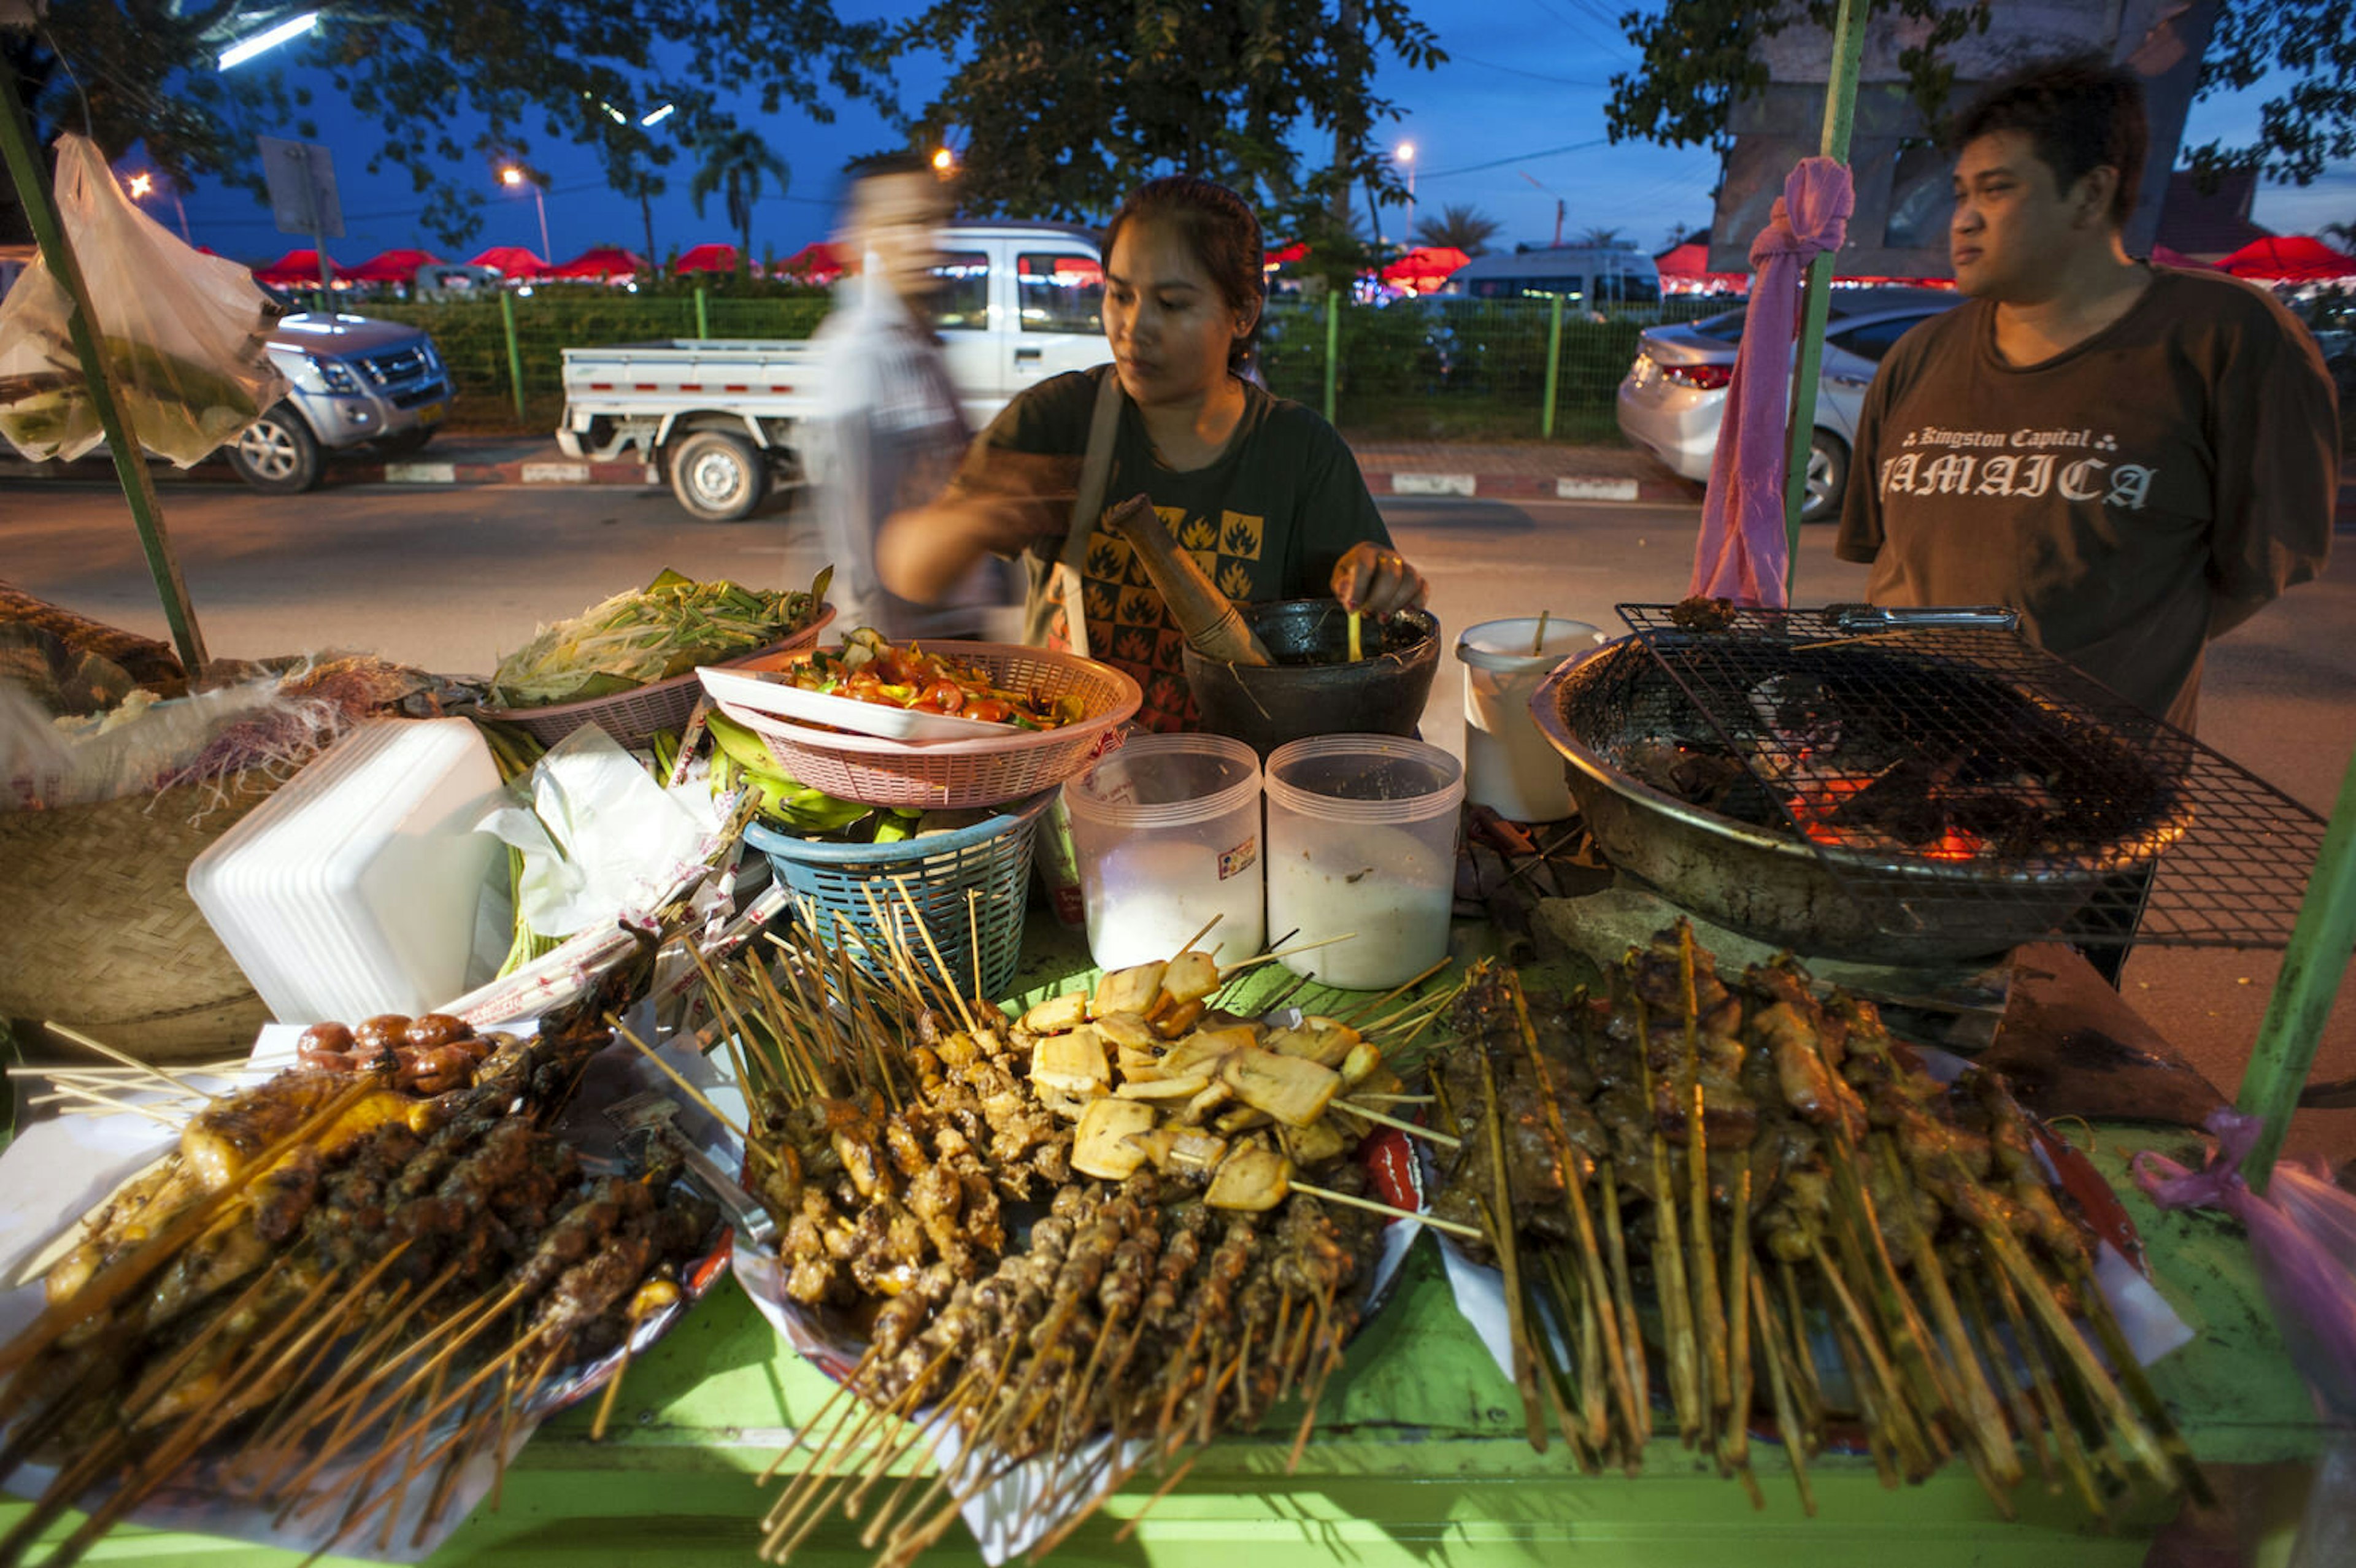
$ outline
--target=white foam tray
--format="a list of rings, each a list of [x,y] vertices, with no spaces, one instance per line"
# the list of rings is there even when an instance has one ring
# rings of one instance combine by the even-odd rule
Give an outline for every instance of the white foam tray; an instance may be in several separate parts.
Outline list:
[[[498,769],[477,731],[465,720],[375,721],[362,726],[326,752],[195,859],[187,876],[189,895],[279,1022],[354,1021],[380,1012],[419,1012],[465,990],[480,902],[490,883],[501,846],[473,826],[500,797]]]

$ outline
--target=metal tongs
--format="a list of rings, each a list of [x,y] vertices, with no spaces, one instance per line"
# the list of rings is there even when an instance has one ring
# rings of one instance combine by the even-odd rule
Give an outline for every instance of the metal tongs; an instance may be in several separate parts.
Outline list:
[[[766,1208],[680,1132],[674,1124],[680,1108],[677,1102],[654,1090],[628,1096],[608,1107],[604,1115],[620,1130],[626,1148],[634,1139],[646,1144],[659,1143],[677,1156],[690,1179],[721,1209],[736,1233],[759,1249],[772,1250],[778,1228]]]
[[[1836,630],[1848,634],[1940,629],[1992,629],[2010,631],[2019,629],[2019,611],[2005,605],[1961,606],[1887,606],[1860,603],[1839,603],[1826,606],[1821,613],[1826,622]]]

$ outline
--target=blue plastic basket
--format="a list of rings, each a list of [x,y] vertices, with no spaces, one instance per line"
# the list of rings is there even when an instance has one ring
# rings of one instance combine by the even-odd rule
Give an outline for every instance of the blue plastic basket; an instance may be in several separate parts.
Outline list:
[[[765,855],[791,894],[797,917],[809,921],[829,946],[845,946],[844,927],[857,937],[847,944],[853,958],[870,972],[884,972],[894,942],[906,948],[925,970],[974,997],[1001,997],[1015,974],[1023,929],[1033,840],[1039,818],[1057,795],[1051,788],[969,828],[885,845],[812,842],[755,822],[746,829],[746,841]],[[907,906],[912,901],[949,973],[942,977]],[[878,908],[898,930],[887,933],[875,918]],[[981,949],[978,976],[972,951],[977,933]]]

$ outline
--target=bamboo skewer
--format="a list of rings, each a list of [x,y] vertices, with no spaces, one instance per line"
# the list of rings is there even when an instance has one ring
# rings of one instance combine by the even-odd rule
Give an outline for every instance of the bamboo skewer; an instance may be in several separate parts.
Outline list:
[[[1462,1147],[1462,1140],[1453,1136],[1375,1110],[1357,1101],[1338,1098],[1330,1103],[1333,1108],[1342,1110],[1364,1120],[1396,1129],[1407,1135],[1451,1148]]]
[[[1524,1307],[1508,1167],[1494,1069],[1484,1044],[1475,1047],[1483,1075],[1487,1144],[1493,1166],[1494,1193],[1483,1196],[1489,1242],[1502,1268],[1513,1346],[1513,1380],[1522,1398],[1527,1432],[1533,1448],[1542,1453],[1547,1445],[1546,1424],[1538,1402],[1528,1325]]]
[[[1373,1200],[1311,1185],[1293,1179],[1289,1182],[1290,1189],[1327,1201],[1384,1215],[1393,1220],[1411,1222],[1467,1239],[1481,1240],[1483,1232],[1476,1227],[1441,1219],[1428,1213],[1397,1208]]]
[[[1763,1282],[1757,1272],[1746,1271],[1748,1317],[1754,1324],[1778,1426],[1805,1516],[1815,1518],[1816,1502],[1807,1472],[1808,1435],[1787,1378],[1778,1343],[1778,1336]]]
[[[135,1072],[143,1073],[208,1104],[217,1096],[171,1070],[140,1061],[80,1031],[53,1020],[44,1020],[44,1027],[47,1031],[100,1054]]]

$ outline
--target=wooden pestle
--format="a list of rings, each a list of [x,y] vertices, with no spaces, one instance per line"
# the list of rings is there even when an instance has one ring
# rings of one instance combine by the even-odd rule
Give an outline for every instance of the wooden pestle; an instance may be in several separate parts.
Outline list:
[[[1214,584],[1191,555],[1180,549],[1145,494],[1138,494],[1112,511],[1106,526],[1130,542],[1189,645],[1204,657],[1235,665],[1269,666],[1274,661],[1233,603]]]

